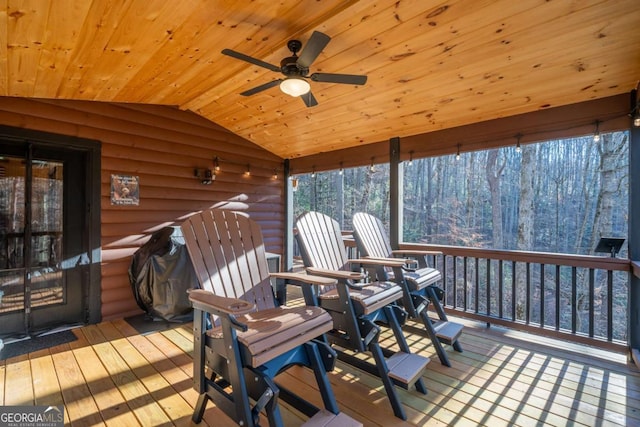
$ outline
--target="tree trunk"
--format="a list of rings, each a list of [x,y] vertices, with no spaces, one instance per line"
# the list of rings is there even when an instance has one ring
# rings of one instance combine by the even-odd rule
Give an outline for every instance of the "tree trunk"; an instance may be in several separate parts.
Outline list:
[[[486,177],[489,187],[491,200],[492,220],[492,238],[493,248],[500,249],[504,248],[503,228],[502,209],[502,199],[500,183],[501,175],[505,166],[505,161],[499,167],[497,163],[499,153],[499,149],[493,149],[488,151],[487,155],[486,170]]]
[[[534,175],[536,167],[536,145],[527,145],[522,148],[522,155],[520,175],[520,193],[518,215],[518,223],[517,250],[530,251],[534,249]],[[516,315],[519,320],[526,319],[526,310],[531,310],[526,305],[526,266],[522,263],[518,263],[516,267]]]

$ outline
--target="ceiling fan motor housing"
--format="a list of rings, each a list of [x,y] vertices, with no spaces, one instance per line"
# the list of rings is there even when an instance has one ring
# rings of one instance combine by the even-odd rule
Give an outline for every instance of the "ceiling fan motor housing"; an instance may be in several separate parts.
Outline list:
[[[308,67],[301,67],[297,62],[298,59],[297,52],[299,52],[302,47],[302,43],[298,40],[289,40],[287,44],[288,49],[292,52],[292,56],[283,59],[280,64],[282,73],[287,77],[292,76],[306,76],[308,73]]]
[[[298,56],[292,56],[283,59],[280,64],[282,73],[287,77],[292,76],[305,76],[309,73],[309,69],[305,67],[301,67],[297,62]]]

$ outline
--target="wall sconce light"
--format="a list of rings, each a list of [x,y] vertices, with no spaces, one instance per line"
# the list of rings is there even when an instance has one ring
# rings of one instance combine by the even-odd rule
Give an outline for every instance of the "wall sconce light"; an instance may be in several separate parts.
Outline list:
[[[516,153],[520,153],[521,151],[521,142],[522,134],[517,134],[516,137],[517,138],[516,147],[515,149]]]
[[[204,185],[210,185],[215,180],[215,176],[212,171],[213,170],[207,169],[194,169],[194,174],[196,178],[200,179],[201,183]]]
[[[343,164],[341,161],[340,164],[339,175],[341,175],[342,177],[343,173]]]
[[[630,110],[629,115],[632,119],[633,127],[640,127],[640,99],[639,95],[640,87],[640,80],[635,89],[631,91],[630,96],[631,94],[630,103]]]
[[[409,160],[408,165],[411,166],[413,165],[413,151],[410,151],[409,154]]]
[[[370,169],[369,169],[371,173],[375,172],[374,159],[374,157],[372,157],[371,160]]]
[[[457,144],[457,150],[456,157],[456,161],[460,160],[461,155],[460,152],[461,144]]]
[[[274,169],[274,172],[272,178],[275,180],[279,179],[278,178],[278,174],[277,169]]]
[[[220,171],[220,168],[219,157],[216,156],[214,159],[214,170],[216,173]]]
[[[595,123],[595,131],[593,137],[593,142],[597,143],[600,141],[601,137],[599,129],[599,125],[600,121],[596,120]]]
[[[316,174],[315,169],[315,165],[312,169],[311,177],[314,178],[315,178]]]
[[[244,173],[245,176],[249,177],[251,175],[250,166],[251,165],[247,164],[247,167]]]

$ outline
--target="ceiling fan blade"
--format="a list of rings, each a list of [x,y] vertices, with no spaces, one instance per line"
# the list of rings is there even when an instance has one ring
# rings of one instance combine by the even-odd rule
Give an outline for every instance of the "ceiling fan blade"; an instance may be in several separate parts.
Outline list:
[[[310,90],[309,92],[305,94],[300,96],[304,102],[307,107],[312,107],[318,105],[318,103]]]
[[[297,64],[304,68],[308,68],[314,61],[326,46],[331,39],[328,35],[317,31],[314,31],[300,54],[298,59]]]
[[[334,83],[346,84],[363,85],[367,82],[367,76],[361,75],[340,74],[328,73],[315,73],[310,76],[311,80],[319,82]]]
[[[279,84],[282,80],[283,79],[276,79],[276,80],[263,84],[243,92],[239,95],[245,96],[249,96],[260,92],[275,86]]]
[[[234,51],[230,49],[224,49],[221,53],[231,57],[245,61],[262,67],[276,72],[281,72],[281,68],[277,66],[271,64],[238,52]]]

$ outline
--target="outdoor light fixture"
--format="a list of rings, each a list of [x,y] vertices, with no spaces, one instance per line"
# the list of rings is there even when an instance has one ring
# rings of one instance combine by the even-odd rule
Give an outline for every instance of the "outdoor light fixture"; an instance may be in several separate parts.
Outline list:
[[[638,97],[640,89],[640,80],[635,89],[631,91],[630,108],[629,116],[632,118],[633,122],[632,122],[634,127],[640,127],[640,98]]]
[[[251,165],[247,164],[247,167],[244,173],[245,176],[249,176],[251,175],[250,166]]]
[[[413,163],[413,151],[410,151],[409,154],[409,160],[408,164],[410,167]]]
[[[370,168],[370,172],[375,172],[374,161],[374,157],[372,157],[371,160]]]
[[[315,170],[315,166],[312,170],[311,177],[314,178],[315,178],[316,174]]]
[[[285,93],[293,97],[298,97],[307,93],[310,91],[310,84],[305,80],[301,78],[297,77],[289,77],[280,82],[280,89]]]
[[[214,159],[214,170],[215,172],[219,172],[220,170],[219,158],[216,156]]]
[[[640,127],[640,100],[637,100],[635,106],[633,106],[629,114],[629,116],[633,118],[633,126],[636,127]]]
[[[595,132],[593,136],[593,140],[596,144],[597,143],[600,141],[601,137],[599,129],[599,123],[601,123],[597,120],[596,119],[595,125],[596,127]]]
[[[275,181],[278,177],[278,174],[277,169],[274,169],[273,178]]]
[[[522,135],[521,134],[517,134],[516,136],[517,140],[516,147],[515,149],[517,153],[520,153],[521,151],[521,145],[520,143]]]
[[[460,160],[460,150],[461,144],[458,144],[457,147],[456,160]]]
[[[211,170],[209,169],[194,169],[194,176],[199,179],[203,185],[210,185],[215,180],[215,176]]]

